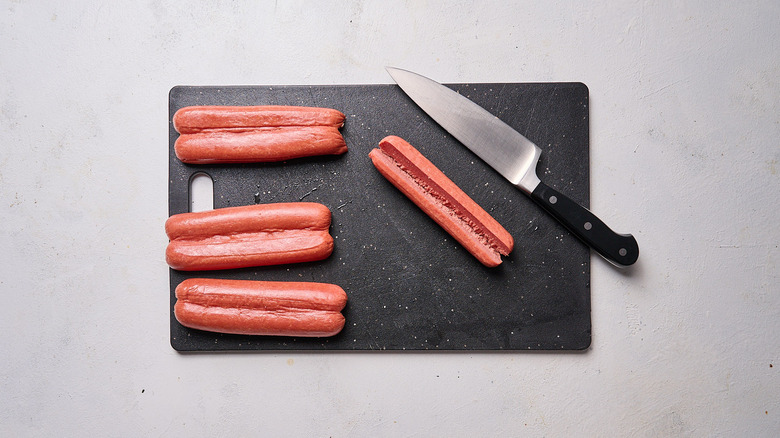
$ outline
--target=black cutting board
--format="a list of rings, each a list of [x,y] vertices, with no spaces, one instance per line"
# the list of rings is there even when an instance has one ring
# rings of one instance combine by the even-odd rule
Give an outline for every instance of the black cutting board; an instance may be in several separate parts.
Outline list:
[[[331,208],[335,252],[325,261],[291,265],[193,273],[170,270],[171,344],[178,351],[268,350],[582,350],[591,342],[589,249],[421,111],[396,85],[338,85],[330,86],[176,86],[169,93],[169,214],[183,213],[189,210],[189,180],[201,171],[213,178],[215,208],[263,203],[305,201],[319,202]],[[286,105],[332,107],[347,115],[342,132],[350,151],[341,156],[308,158],[270,164],[186,165],[175,157],[173,145],[178,135],[170,119],[179,108],[194,105]],[[341,285],[350,297],[344,312],[347,321],[342,333],[330,338],[255,337],[211,333],[182,327],[173,316],[174,289],[182,280],[195,276],[237,279],[326,282]],[[537,170],[543,181],[585,206],[589,206],[589,157],[588,88],[580,83],[483,83],[447,85],[476,102],[540,146],[544,152]],[[398,135],[411,143],[514,235],[514,252],[496,269],[483,266],[375,170],[367,154],[387,135]]]

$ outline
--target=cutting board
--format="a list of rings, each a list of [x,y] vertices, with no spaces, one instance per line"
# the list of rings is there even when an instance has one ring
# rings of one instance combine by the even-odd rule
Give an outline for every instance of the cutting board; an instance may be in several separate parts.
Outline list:
[[[322,203],[331,209],[334,253],[325,261],[279,266],[193,273],[170,270],[170,341],[173,348],[180,351],[254,350],[583,350],[591,342],[589,249],[530,200],[430,119],[395,85],[336,85],[324,86],[177,86],[169,91],[169,214],[189,212],[189,181],[200,172],[212,178],[215,208],[263,203],[309,201]],[[271,164],[187,165],[176,159],[173,146],[178,135],[170,119],[179,108],[193,105],[286,105],[332,107],[347,115],[342,132],[350,151],[341,156],[306,158]],[[344,331],[331,338],[255,337],[212,333],[182,327],[173,315],[175,286],[191,277],[338,283],[348,294]],[[447,85],[487,109],[544,150],[537,170],[543,181],[585,206],[589,206],[589,125],[588,88],[580,83],[483,83]],[[499,267],[487,269],[377,172],[367,155],[386,135],[398,135],[412,144],[514,235],[515,249]]]

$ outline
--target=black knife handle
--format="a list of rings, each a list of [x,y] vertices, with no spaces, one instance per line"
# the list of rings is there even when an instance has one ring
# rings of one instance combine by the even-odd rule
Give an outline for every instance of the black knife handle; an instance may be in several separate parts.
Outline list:
[[[620,266],[629,266],[637,261],[639,254],[639,249],[636,239],[630,234],[618,234],[613,231],[602,221],[587,209],[581,206],[556,190],[541,182],[533,191],[531,197],[564,225],[574,234],[609,261]]]

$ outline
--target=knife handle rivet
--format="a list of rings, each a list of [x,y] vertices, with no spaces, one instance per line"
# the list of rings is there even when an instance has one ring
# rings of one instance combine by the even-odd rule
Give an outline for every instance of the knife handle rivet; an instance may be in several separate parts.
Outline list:
[[[557,202],[557,198],[556,196],[552,196],[549,198],[549,202],[552,204],[558,203]]]
[[[586,230],[590,230],[592,228],[592,224],[589,222],[585,222],[584,225],[584,229]]]
[[[628,251],[624,248],[620,248],[619,251],[618,250],[620,256],[626,256],[627,252]]]

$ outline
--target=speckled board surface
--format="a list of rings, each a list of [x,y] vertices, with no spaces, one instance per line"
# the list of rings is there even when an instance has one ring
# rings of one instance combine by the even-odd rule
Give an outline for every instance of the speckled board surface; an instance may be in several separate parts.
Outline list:
[[[333,213],[331,232],[335,240],[334,254],[325,261],[292,265],[194,273],[170,270],[170,342],[178,351],[270,350],[583,350],[591,343],[589,250],[546,213],[432,121],[395,85],[340,85],[331,86],[177,86],[169,93],[169,211],[170,215],[189,211],[189,179],[203,171],[214,180],[214,208],[262,203],[308,201],[324,203]],[[224,165],[185,165],[175,157],[173,146],[177,135],[170,120],[177,109],[192,105],[261,105],[266,104],[332,107],[347,114],[342,132],[350,150],[342,156],[309,158],[270,164]],[[343,332],[327,339],[236,336],[183,328],[173,316],[174,289],[183,279],[194,277],[330,282],[342,286],[349,296]],[[588,89],[581,83],[448,84],[487,109],[540,146],[544,150],[537,170],[542,180],[583,205],[589,205],[589,160]],[[515,250],[498,268],[484,267],[376,171],[367,155],[384,136],[393,134],[409,141],[507,229],[516,240]]]

